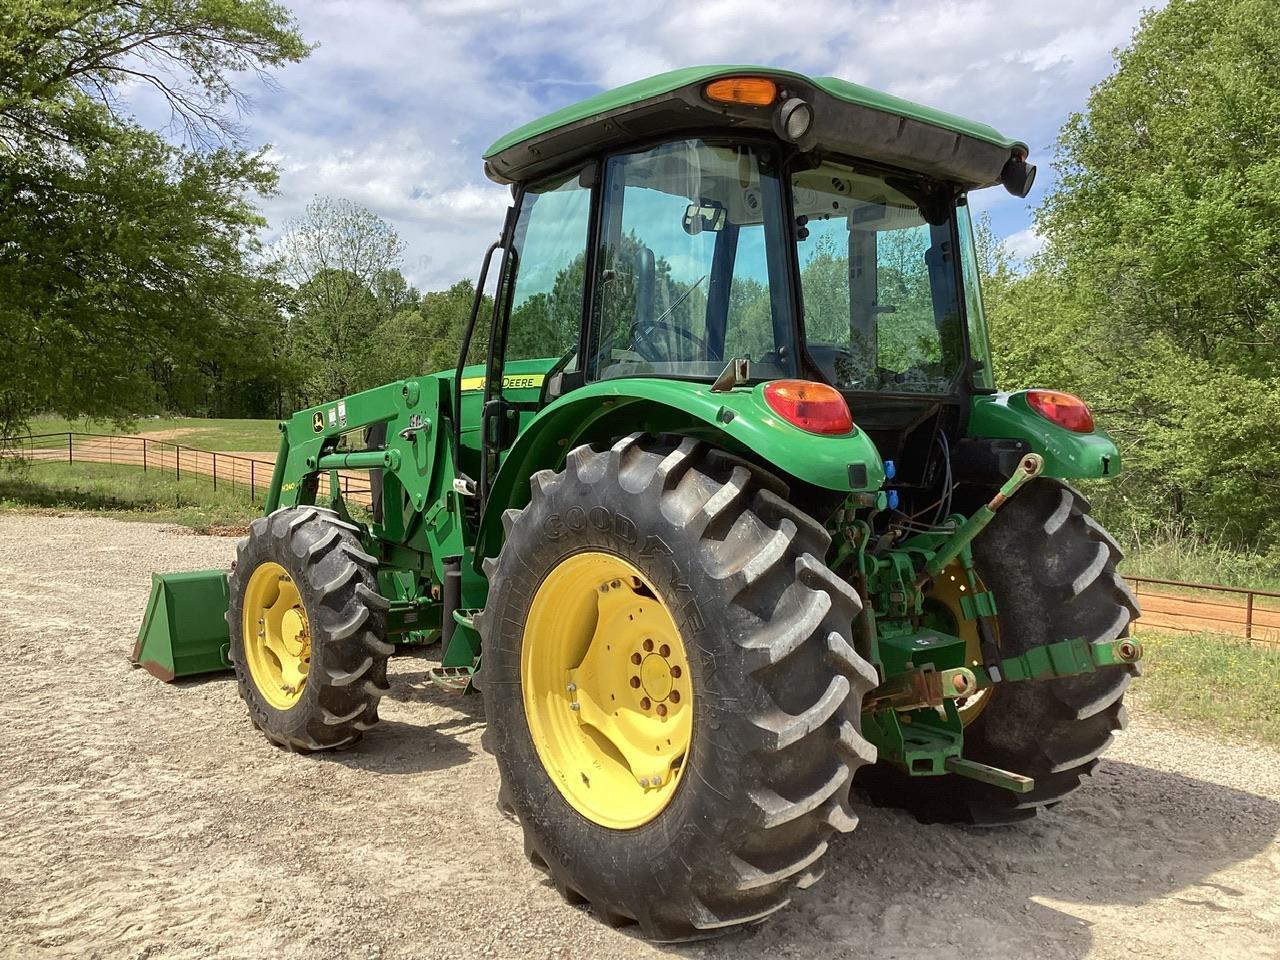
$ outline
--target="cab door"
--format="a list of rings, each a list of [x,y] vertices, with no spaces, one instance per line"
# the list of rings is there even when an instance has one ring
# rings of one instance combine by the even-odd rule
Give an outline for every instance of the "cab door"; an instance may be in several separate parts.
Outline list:
[[[577,353],[583,320],[587,245],[592,207],[591,178],[577,168],[573,172],[522,190],[519,212],[512,235],[505,277],[498,295],[506,302],[498,311],[486,377],[483,436],[486,476],[494,476],[507,449],[544,402],[546,381],[550,374],[577,370]]]

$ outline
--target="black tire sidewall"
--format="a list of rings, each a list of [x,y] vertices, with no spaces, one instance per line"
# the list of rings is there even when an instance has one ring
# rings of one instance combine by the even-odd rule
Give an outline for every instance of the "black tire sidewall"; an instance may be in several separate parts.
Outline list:
[[[303,562],[288,550],[273,549],[277,541],[269,534],[261,537],[250,537],[237,563],[229,604],[230,654],[243,695],[255,724],[260,728],[289,739],[306,737],[309,721],[319,710],[320,684],[312,680],[324,667],[325,638],[317,634],[318,612],[323,597],[309,582]],[[245,594],[253,572],[264,563],[275,563],[284,568],[297,587],[306,613],[311,639],[311,662],[301,695],[291,708],[282,711],[269,703],[259,688],[248,665],[243,635]]]
[[[241,697],[247,704],[252,722],[274,743],[292,750],[311,751],[341,747],[356,742],[377,719],[377,704],[386,690],[386,661],[391,648],[385,641],[387,601],[377,593],[377,560],[362,550],[357,529],[332,511],[312,506],[280,509],[251,523],[249,536],[238,544],[236,565],[229,578],[228,624],[231,656]],[[253,572],[269,561],[280,565],[293,580],[306,613],[311,642],[311,661],[302,694],[292,706],[282,711],[269,703],[254,680],[246,659],[243,631],[245,593]]]
[[[529,733],[520,679],[522,630],[503,629],[501,642],[485,648],[482,686],[494,749],[514,803],[539,845],[584,885],[613,901],[632,901],[635,884],[677,884],[687,880],[700,849],[716,839],[703,832],[702,824],[720,822],[735,813],[727,799],[739,793],[738,779],[727,775],[732,766],[751,762],[750,745],[737,743],[725,706],[740,714],[762,705],[742,703],[745,680],[741,661],[726,657],[740,615],[698,561],[699,539],[674,526],[644,498],[635,498],[623,509],[600,502],[600,485],[582,485],[575,503],[563,511],[545,502],[531,505],[506,547],[521,557],[520,574],[503,578],[492,586],[486,615],[505,625],[524,624],[536,591],[546,574],[572,555],[588,551],[610,552],[637,567],[669,609],[685,646],[694,694],[691,745],[674,798],[654,820],[633,830],[614,830],[592,823],[570,805],[546,773]],[[686,789],[693,778],[703,782],[707,789]]]

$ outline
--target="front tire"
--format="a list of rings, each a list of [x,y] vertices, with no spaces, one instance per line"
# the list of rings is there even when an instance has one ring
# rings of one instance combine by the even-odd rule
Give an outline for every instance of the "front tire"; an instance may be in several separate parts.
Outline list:
[[[228,579],[229,593],[230,656],[236,672],[239,692],[254,724],[275,744],[299,753],[350,746],[378,720],[377,705],[386,690],[386,664],[393,647],[384,641],[387,601],[377,592],[376,559],[364,552],[356,528],[328,509],[307,506],[281,509],[251,522],[249,535],[238,544],[236,563]]]
[[[860,608],[858,596],[822,562],[830,539],[821,525],[785,502],[786,486],[752,465],[690,439],[671,445],[632,435],[602,453],[581,446],[570,453],[564,472],[535,474],[529,507],[506,513],[507,538],[499,560],[487,562],[490,598],[478,622],[483,638],[482,685],[490,736],[503,781],[500,803],[522,823],[526,854],[571,902],[588,901],[611,924],[637,923],[646,938],[667,941],[712,936],[761,919],[786,905],[792,892],[818,880],[830,835],[856,825],[847,794],[853,771],[874,759],[874,748],[859,735],[861,697],[877,682],[875,672],[851,647],[851,625]],[[593,621],[573,611],[587,601],[577,593],[619,589],[637,617],[657,602],[668,611],[687,665],[688,749],[679,759],[679,782],[664,802],[646,804],[625,752],[603,745],[593,754],[548,750],[541,703],[559,699],[562,727],[599,744],[601,737],[570,704],[582,693],[538,678],[528,664],[558,653],[534,612],[543,585],[558,582],[562,571],[602,563],[597,557],[614,558],[613,577],[560,595],[561,633],[586,623],[559,676],[571,682],[580,650],[594,648]],[[610,649],[588,654],[602,674],[616,657],[623,682],[599,695],[622,712],[642,710],[629,695],[645,696],[650,680],[630,684],[628,622],[621,621],[600,640]],[[582,792],[596,789],[583,781],[611,785],[614,815],[603,815]]]

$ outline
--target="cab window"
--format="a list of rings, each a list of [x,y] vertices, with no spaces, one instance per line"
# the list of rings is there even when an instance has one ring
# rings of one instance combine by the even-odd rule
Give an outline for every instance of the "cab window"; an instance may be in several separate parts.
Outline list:
[[[753,360],[753,377],[767,379],[792,375],[795,369],[794,320],[788,286],[780,188],[771,151],[745,144],[721,145],[690,139],[610,158],[605,165],[602,221],[587,372],[593,378],[632,376],[716,377],[733,357]]]
[[[963,314],[959,297],[957,253],[950,214],[927,221],[908,183],[830,162],[792,175],[792,187],[806,342],[810,354],[836,386],[845,390],[948,393],[964,367]]]
[[[515,279],[503,361],[534,359],[558,359],[577,348],[582,317],[585,254],[590,210],[590,190],[581,185],[577,174],[526,191],[514,233]]]

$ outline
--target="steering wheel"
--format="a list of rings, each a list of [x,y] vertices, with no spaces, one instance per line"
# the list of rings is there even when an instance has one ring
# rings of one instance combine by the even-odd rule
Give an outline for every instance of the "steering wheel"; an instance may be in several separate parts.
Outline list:
[[[651,338],[654,332],[661,329],[674,333],[693,344],[698,354],[704,357],[708,354],[707,342],[685,327],[662,320],[639,322],[633,327],[631,348],[648,362],[671,362],[671,358],[660,355]],[[646,328],[644,337],[639,336],[642,327]]]

